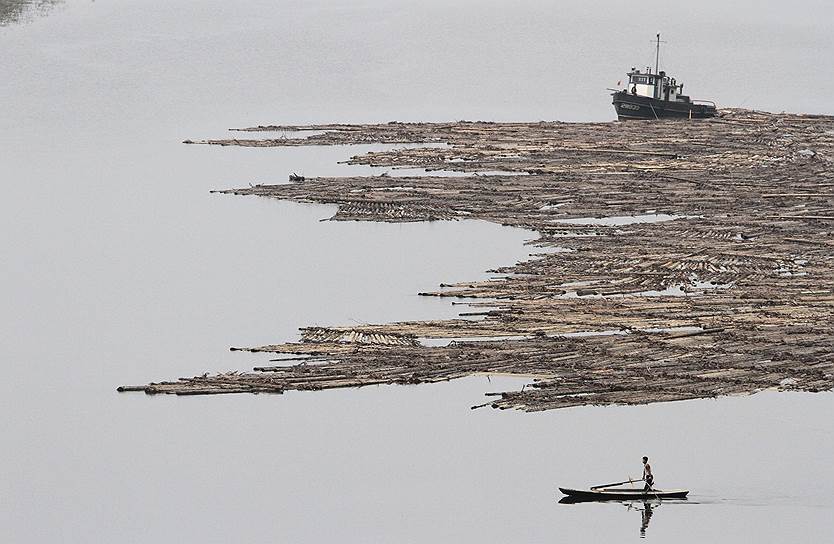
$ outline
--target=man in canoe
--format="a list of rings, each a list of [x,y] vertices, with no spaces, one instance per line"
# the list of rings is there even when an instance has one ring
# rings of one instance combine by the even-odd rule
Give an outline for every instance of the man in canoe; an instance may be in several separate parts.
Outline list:
[[[643,478],[642,478],[645,482],[644,492],[649,492],[652,488],[653,480],[653,476],[652,472],[651,467],[648,461],[649,460],[647,456],[642,457],[643,469]]]

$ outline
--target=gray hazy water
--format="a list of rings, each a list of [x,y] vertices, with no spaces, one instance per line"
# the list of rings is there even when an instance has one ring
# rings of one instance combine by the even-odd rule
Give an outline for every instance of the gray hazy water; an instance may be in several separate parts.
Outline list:
[[[639,474],[639,456],[651,454],[659,485],[692,487],[691,502],[656,506],[645,536],[662,542],[832,540],[834,396],[766,393],[750,397],[635,407],[584,408],[537,414],[467,409],[488,391],[519,387],[525,380],[475,377],[441,385],[190,399],[115,394],[116,385],[232,368],[248,369],[264,360],[226,348],[294,339],[298,326],[454,316],[458,308],[414,295],[443,281],[484,278],[483,270],[525,258],[531,233],[475,222],[398,225],[320,222],[333,208],[208,194],[209,189],[284,180],[291,170],[319,176],[371,172],[335,163],[368,148],[240,149],[181,145],[181,139],[224,136],[227,127],[264,123],[476,119],[511,120],[609,120],[614,115],[604,88],[614,85],[628,67],[652,62],[651,37],[659,30],[669,42],[664,58],[694,96],[761,109],[832,113],[832,9],[822,2],[771,2],[627,5],[613,2],[520,3],[512,8],[489,2],[188,2],[73,2],[5,17],[0,32],[1,295],[0,330],[6,375],[0,386],[0,521],[7,542],[174,541],[317,542],[586,541],[638,539],[642,513],[617,505],[556,505],[556,485],[580,486]]]

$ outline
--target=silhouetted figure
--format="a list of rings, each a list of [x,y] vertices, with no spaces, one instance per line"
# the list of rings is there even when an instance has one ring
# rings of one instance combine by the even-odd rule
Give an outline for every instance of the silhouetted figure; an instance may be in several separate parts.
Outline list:
[[[652,489],[652,485],[654,480],[650,464],[649,464],[647,455],[642,458],[643,466],[643,479],[645,482],[644,492],[648,492]]]

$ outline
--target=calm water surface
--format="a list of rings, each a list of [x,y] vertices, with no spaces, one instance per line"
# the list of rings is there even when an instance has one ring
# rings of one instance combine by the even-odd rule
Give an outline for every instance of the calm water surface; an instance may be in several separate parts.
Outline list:
[[[190,399],[115,394],[115,385],[231,368],[249,369],[265,359],[227,351],[227,347],[294,339],[298,326],[450,317],[460,308],[414,295],[441,282],[487,277],[485,270],[525,258],[531,233],[478,222],[396,225],[322,222],[334,208],[209,194],[209,189],[284,180],[291,171],[320,175],[379,172],[335,163],[371,148],[241,149],[181,145],[184,138],[224,137],[226,127],[285,122],[487,119],[610,120],[614,114],[604,88],[614,85],[628,67],[652,62],[651,36],[661,30],[669,43],[664,55],[693,95],[748,107],[834,113],[828,90],[834,85],[831,7],[821,2],[680,5],[649,1],[639,9],[613,2],[520,3],[512,8],[489,2],[208,2],[36,2],[34,9],[0,1],[0,222],[2,261],[0,328],[5,376],[0,385],[0,523],[8,542],[325,542],[626,541],[644,536],[661,542],[824,541],[834,540],[833,395],[774,394],[640,407],[584,408],[537,414],[468,409],[490,391],[522,387],[523,379],[473,377],[442,385]],[[643,454],[651,455],[659,486],[692,488],[690,502],[654,504],[650,513],[618,504],[557,505],[556,485],[580,486],[638,475]]]

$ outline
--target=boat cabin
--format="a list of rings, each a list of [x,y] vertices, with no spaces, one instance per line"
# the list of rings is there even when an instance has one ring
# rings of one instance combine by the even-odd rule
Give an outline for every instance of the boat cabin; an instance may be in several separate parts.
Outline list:
[[[677,83],[675,79],[666,75],[665,71],[660,71],[654,74],[649,66],[644,73],[632,67],[631,71],[628,73],[629,79],[627,91],[630,94],[651,98],[658,100],[688,102],[690,98],[682,94],[683,92],[683,83]]]

